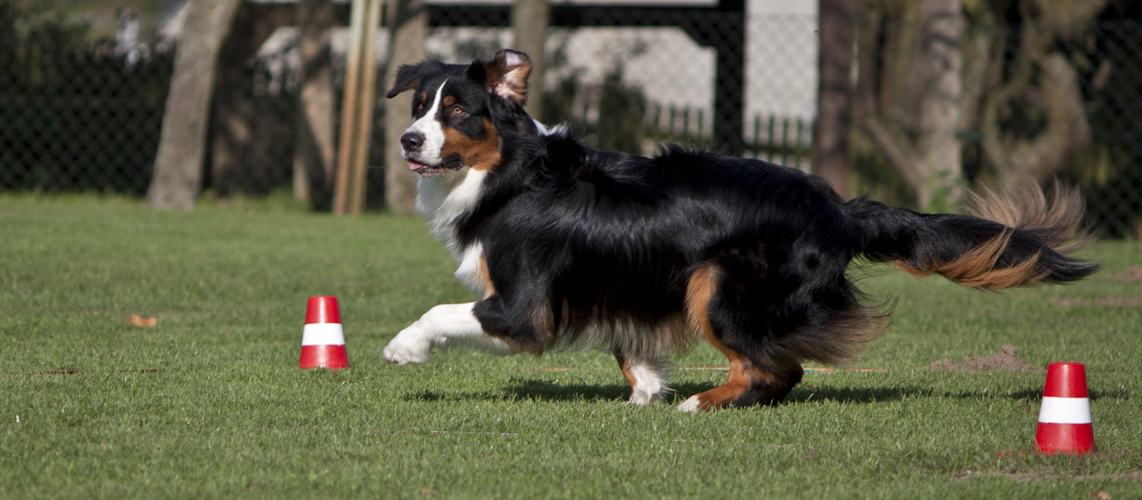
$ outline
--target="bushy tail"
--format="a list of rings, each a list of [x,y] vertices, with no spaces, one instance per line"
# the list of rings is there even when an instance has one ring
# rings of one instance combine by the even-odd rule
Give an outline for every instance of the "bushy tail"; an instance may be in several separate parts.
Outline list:
[[[1042,283],[1062,283],[1080,280],[1096,271],[1098,264],[1066,256],[1085,244],[1086,238],[1075,233],[1082,219],[1083,203],[1077,190],[1056,185],[1052,199],[1049,203],[1041,190],[1032,183],[1014,185],[998,194],[987,190],[982,196],[971,194],[969,200],[969,215],[923,214],[862,199],[852,200],[845,205],[845,211],[862,231],[863,255],[874,261],[891,261],[912,274],[920,277],[939,274],[965,286],[993,290]]]

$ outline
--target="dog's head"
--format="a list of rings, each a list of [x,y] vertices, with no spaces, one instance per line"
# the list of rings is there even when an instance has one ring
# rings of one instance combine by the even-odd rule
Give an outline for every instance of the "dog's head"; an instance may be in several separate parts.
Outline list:
[[[428,61],[413,65],[404,65],[399,68],[394,86],[386,95],[391,98],[405,91],[415,90],[412,100],[412,115],[415,121],[401,136],[402,155],[416,174],[427,177],[446,174],[467,167],[477,170],[489,170],[502,162],[501,145],[504,134],[536,133],[535,124],[522,109],[527,97],[527,80],[530,70],[530,62],[526,54],[510,50],[500,50],[491,61],[476,61],[468,65],[448,64],[437,61]]]

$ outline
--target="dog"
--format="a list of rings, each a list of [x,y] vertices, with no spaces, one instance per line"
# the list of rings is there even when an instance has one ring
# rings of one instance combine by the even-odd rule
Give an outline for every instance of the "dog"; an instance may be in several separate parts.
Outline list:
[[[461,345],[500,354],[531,353],[572,345],[612,352],[631,390],[630,403],[645,404],[661,400],[669,393],[664,370],[666,356],[704,338],[729,359],[727,382],[683,400],[677,409],[691,411],[780,403],[803,377],[802,360],[836,364],[852,358],[862,344],[879,334],[883,310],[861,304],[863,297],[845,272],[852,261],[893,262],[916,276],[939,274],[968,287],[993,290],[1039,283],[1062,283],[1080,280],[1098,269],[1095,263],[1068,257],[1083,207],[1077,192],[1056,186],[1051,204],[1037,186],[1011,193],[976,196],[976,216],[919,213],[860,198],[844,202],[823,179],[771,163],[667,146],[654,158],[591,149],[562,127],[547,128],[524,112],[530,61],[521,51],[501,50],[491,59],[452,65],[433,60],[400,67],[388,98],[412,90],[412,124],[400,138],[405,161],[418,178],[417,208],[458,263],[456,277],[482,298],[475,303],[437,305],[394,337],[383,351],[384,360],[397,365],[427,361],[433,349]]]

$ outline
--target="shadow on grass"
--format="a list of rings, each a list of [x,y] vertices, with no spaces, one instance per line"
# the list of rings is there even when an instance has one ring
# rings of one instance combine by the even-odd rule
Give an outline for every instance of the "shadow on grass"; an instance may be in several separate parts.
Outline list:
[[[479,400],[490,401],[530,400],[555,402],[578,401],[625,401],[630,395],[630,387],[624,384],[566,384],[548,380],[512,378],[503,391],[451,392],[421,391],[405,396],[406,400],[426,402]],[[824,400],[853,403],[869,403],[895,401],[908,397],[929,396],[933,391],[914,387],[829,388],[811,388],[799,387],[791,393],[786,402],[811,402]],[[681,383],[672,386],[674,395],[667,395],[667,401],[679,402],[692,395],[714,388],[718,384],[700,383]]]
[[[904,399],[938,397],[960,399],[1001,399],[1028,400],[1037,403],[1042,400],[1042,389],[1032,389],[1003,393],[976,391],[942,391],[937,388],[913,386],[885,386],[861,388],[845,387],[825,387],[803,386],[795,389],[785,401],[790,402],[809,402],[823,400],[847,403],[869,403],[898,401]],[[1103,398],[1120,399],[1130,399],[1130,393],[1121,389],[1111,391],[1090,391],[1089,399],[1093,401]]]
[[[615,400],[624,401],[630,396],[630,387],[624,384],[563,384],[548,380],[512,378],[505,391],[509,396],[518,399],[528,399],[546,401],[568,401]]]
[[[1103,398],[1130,400],[1131,396],[1130,392],[1122,389],[1109,390],[1111,391],[1099,390],[1090,390],[1088,398],[1092,401],[1096,401]],[[1043,396],[1042,389],[1029,389],[1010,393],[1004,396],[1013,399],[1026,399],[1037,402],[1041,401]],[[949,397],[985,397],[989,396],[994,397],[994,395],[978,393],[966,393],[961,396],[959,392],[954,394],[950,393],[945,395]]]
[[[792,391],[785,401],[789,403],[798,403],[820,401],[829,401],[843,403],[860,403],[865,404],[872,403],[898,401],[907,398],[932,396],[933,390],[914,386],[837,387],[799,386]]]
[[[447,401],[499,401],[528,400],[558,402],[575,401],[624,401],[630,396],[630,388],[624,384],[564,384],[548,380],[512,378],[502,391],[444,392],[424,390],[405,396],[405,400],[426,402]],[[783,403],[811,403],[821,401],[864,404],[899,401],[905,399],[936,397],[963,399],[976,399],[997,398],[1038,401],[1042,398],[1041,390],[1025,390],[1006,393],[991,393],[980,391],[949,392],[930,387],[909,386],[827,387],[805,385],[796,387]],[[701,383],[681,383],[673,386],[673,395],[667,395],[667,401],[678,402],[692,395],[714,388],[717,384]],[[1108,391],[1090,391],[1090,400],[1097,400],[1101,398],[1130,399],[1130,393],[1122,390]]]
[[[618,384],[603,385],[583,384],[562,384],[550,381],[514,378],[509,380],[509,384],[501,391],[445,392],[426,390],[406,395],[404,399],[412,401],[426,402],[449,401],[498,401],[529,400],[558,402],[573,401],[625,401],[630,392],[629,386]]]

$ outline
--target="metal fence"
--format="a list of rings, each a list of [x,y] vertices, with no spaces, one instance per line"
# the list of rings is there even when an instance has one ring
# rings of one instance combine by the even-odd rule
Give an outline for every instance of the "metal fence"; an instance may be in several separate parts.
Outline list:
[[[553,6],[547,44],[547,68],[542,97],[545,122],[568,122],[588,143],[601,148],[650,153],[663,141],[682,141],[809,170],[816,105],[817,19],[813,14],[765,13],[751,3],[721,2],[722,6],[694,9],[675,7],[574,10],[571,5]],[[37,31],[15,29],[19,15],[0,2],[0,191],[104,191],[143,196],[150,182],[173,59],[173,48],[153,47],[145,53],[125,51],[112,40],[95,44],[47,26]],[[1075,70],[1089,140],[1068,158],[1056,176],[1084,187],[1092,223],[1106,236],[1125,237],[1142,234],[1142,57],[1142,26],[1130,19],[1092,23],[1052,49],[1065,56]],[[297,101],[292,39],[280,36],[272,47],[266,42],[246,56],[243,94],[253,118],[240,176],[220,181],[212,178],[206,165],[205,187],[224,193],[263,193],[291,186]],[[1031,143],[1052,126],[1045,95],[1031,90],[1014,97],[998,111],[999,134],[967,119],[956,133],[967,181],[994,181],[996,167],[987,140],[1008,148]],[[426,50],[430,56],[457,63],[488,54],[510,42],[509,5],[465,6],[431,9]],[[901,186],[872,140],[854,128],[856,174],[860,188],[890,201],[908,203],[908,196],[897,196]],[[1004,58],[992,66],[993,78],[1008,79],[1019,63],[1019,26],[1001,26],[1007,41]],[[383,167],[383,98],[377,100],[370,165]],[[370,208],[383,207],[383,170],[370,168],[367,200]]]
[[[144,194],[149,184],[172,67],[171,52],[150,55],[143,61],[121,51],[110,41],[76,49],[75,34],[60,26],[40,25],[19,34],[10,4],[0,2],[0,190],[76,191],[94,190]]]

